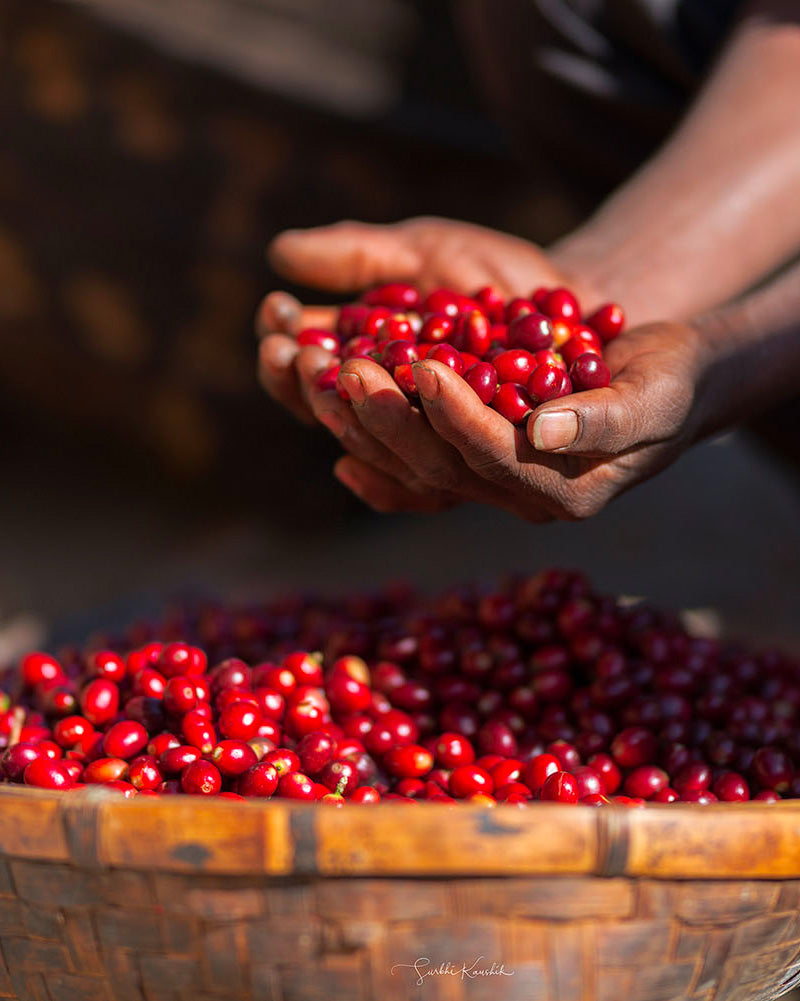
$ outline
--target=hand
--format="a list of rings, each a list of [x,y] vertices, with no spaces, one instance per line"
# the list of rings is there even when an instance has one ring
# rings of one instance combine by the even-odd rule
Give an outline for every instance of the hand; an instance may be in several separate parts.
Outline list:
[[[442,285],[468,294],[489,283],[505,296],[528,295],[536,285],[568,285],[577,291],[586,308],[599,303],[598,295],[558,269],[541,249],[523,240],[471,224],[435,218],[418,218],[383,227],[351,222],[304,231],[288,231],[276,237],[268,251],[274,269],[294,282],[336,293],[352,293],[385,281],[408,281],[427,291]],[[266,297],[259,310],[255,326],[261,340],[259,373],[266,391],[307,423],[313,419],[306,388],[298,377],[300,350],[293,339],[302,327],[332,327],[335,308],[303,307],[287,293],[277,292]],[[322,351],[304,348],[307,363],[314,359],[322,367]]]
[[[462,379],[441,363],[426,361],[413,366],[421,394],[420,409],[410,405],[387,372],[370,360],[352,360],[343,366],[339,381],[351,397],[352,405],[333,392],[313,389],[311,358],[300,366],[313,413],[338,436],[350,454],[338,461],[335,475],[368,504],[381,511],[426,510],[465,499],[504,508],[531,522],[584,518],[598,512],[617,495],[661,470],[698,438],[707,419],[702,392],[710,366],[705,342],[694,328],[675,324],[656,324],[628,332],[610,344],[606,357],[613,375],[610,387],[543,403],[531,416],[525,429],[516,428],[482,403]]]

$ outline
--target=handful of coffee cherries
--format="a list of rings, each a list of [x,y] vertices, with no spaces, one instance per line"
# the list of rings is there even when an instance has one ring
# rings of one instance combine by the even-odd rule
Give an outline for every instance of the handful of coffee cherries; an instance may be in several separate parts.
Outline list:
[[[336,384],[341,364],[353,358],[370,358],[383,366],[410,400],[418,396],[412,364],[428,359],[443,363],[464,379],[481,400],[515,425],[523,424],[534,408],[544,402],[577,392],[608,387],[611,376],[603,357],[604,346],[623,332],[625,320],[621,306],[608,302],[584,319],[576,296],[568,288],[537,288],[529,297],[506,300],[489,285],[469,297],[443,287],[424,296],[412,284],[392,283],[368,291],[359,301],[341,307],[334,331],[312,328],[302,329],[297,340],[301,346],[317,345],[337,356],[337,362],[318,377],[318,388],[344,390]]]

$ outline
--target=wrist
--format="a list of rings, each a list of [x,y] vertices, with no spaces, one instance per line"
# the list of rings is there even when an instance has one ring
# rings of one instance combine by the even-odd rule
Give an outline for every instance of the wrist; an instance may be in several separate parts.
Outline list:
[[[746,299],[696,317],[691,324],[700,336],[703,355],[702,373],[699,383],[699,395],[701,399],[700,436],[706,436],[750,417],[800,393],[800,269],[796,269],[787,276]]]

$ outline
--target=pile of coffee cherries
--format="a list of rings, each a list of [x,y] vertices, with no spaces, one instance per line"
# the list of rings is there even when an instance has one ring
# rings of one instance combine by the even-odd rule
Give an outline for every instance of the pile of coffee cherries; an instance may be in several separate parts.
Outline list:
[[[318,378],[319,389],[334,389],[342,362],[355,358],[370,358],[383,366],[410,400],[418,396],[412,364],[428,358],[445,364],[466,381],[480,399],[514,424],[521,424],[538,404],[581,391],[602,388],[610,383],[610,372],[602,357],[604,345],[624,331],[624,313],[617,304],[606,304],[584,319],[576,296],[566,288],[537,288],[529,298],[514,298],[506,303],[494,288],[486,286],[470,297],[440,288],[423,297],[412,285],[394,283],[370,290],[359,302],[341,307],[335,331],[309,328],[300,332],[298,340],[302,346],[318,345],[336,356],[336,362]]]
[[[19,665],[0,674],[0,774],[2,781],[65,791],[98,784],[129,797],[181,794],[306,800],[336,806],[394,801],[412,805],[421,801],[526,807],[534,801],[633,806],[655,803],[771,802],[800,794],[800,662],[773,651],[758,653],[687,633],[677,616],[596,593],[578,572],[552,570],[487,589],[463,587],[425,601],[401,586],[376,594],[336,600],[294,597],[242,609],[215,605],[171,610],[159,623],[137,623],[121,635],[96,636],[85,648],[26,654]]]

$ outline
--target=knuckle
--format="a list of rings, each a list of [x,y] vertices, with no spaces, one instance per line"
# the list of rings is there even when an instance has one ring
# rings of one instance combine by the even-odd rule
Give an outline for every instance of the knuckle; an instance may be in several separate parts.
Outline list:
[[[462,474],[455,464],[446,462],[440,464],[430,465],[417,470],[418,474],[429,487],[434,487],[437,491],[459,493],[462,482]]]
[[[501,485],[506,483],[515,478],[514,471],[510,468],[509,459],[505,456],[493,456],[471,461],[470,465],[474,472],[482,478]]]

